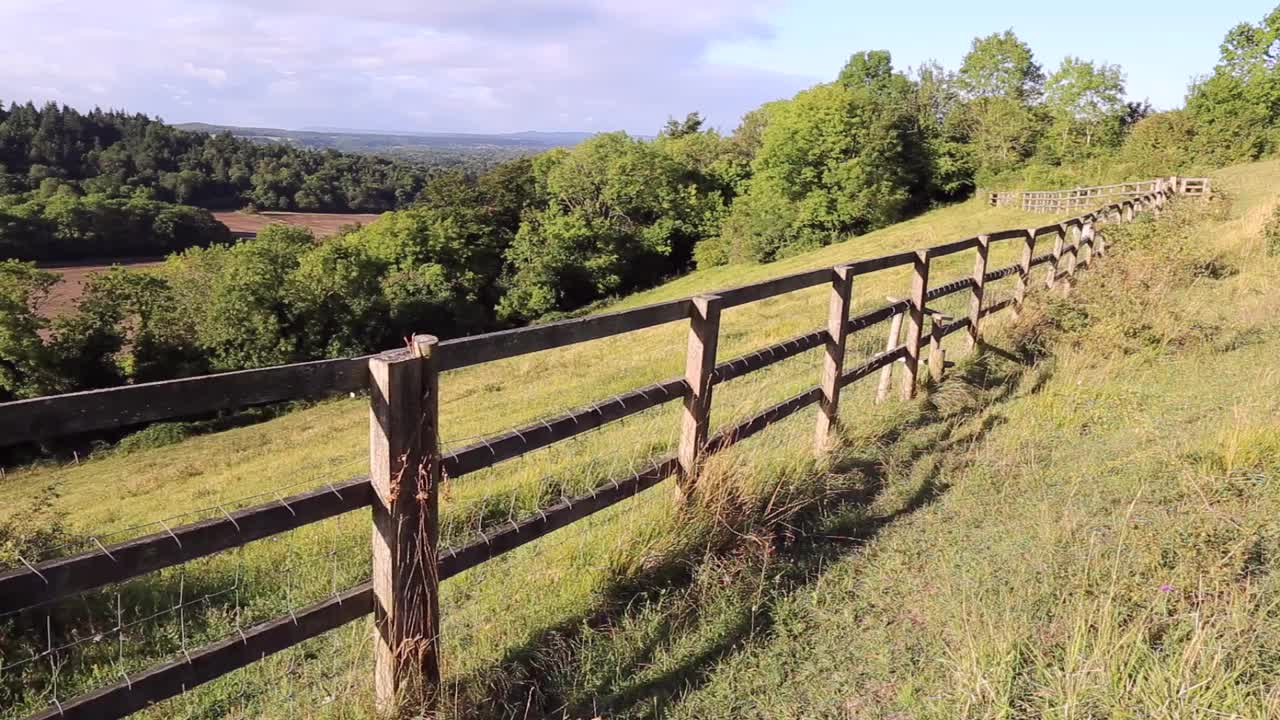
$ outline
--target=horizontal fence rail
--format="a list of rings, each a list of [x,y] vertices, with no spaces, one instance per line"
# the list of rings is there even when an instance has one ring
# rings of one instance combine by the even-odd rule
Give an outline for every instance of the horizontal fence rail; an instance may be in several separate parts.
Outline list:
[[[466,543],[445,550],[415,545],[434,540],[401,538],[391,559],[374,552],[374,579],[315,604],[62,703],[31,718],[119,718],[373,612],[381,632],[396,610],[379,578],[398,557],[435,557],[437,572],[416,590],[434,596],[439,583],[677,476],[681,492],[695,490],[697,464],[814,404],[819,405],[819,453],[842,388],[901,363],[905,397],[914,393],[922,349],[929,347],[929,372],[937,379],[945,367],[941,340],[965,330],[973,343],[979,337],[982,319],[1009,308],[1020,309],[1034,267],[1051,264],[1049,287],[1069,287],[1071,276],[1102,252],[1094,237],[1095,224],[1130,221],[1139,210],[1159,212],[1170,196],[1208,194],[1207,179],[1151,180],[1150,191],[1044,227],[1005,230],[926,248],[816,269],[706,295],[556,323],[441,342],[417,339],[410,350],[0,404],[0,444],[22,442],[333,392],[371,389],[371,476],[324,487],[128,541],[0,573],[0,615],[42,605],[366,507],[373,507],[376,539],[379,518],[405,512],[384,485],[404,476],[410,453],[422,451],[421,476],[431,479],[430,492],[417,494],[409,507],[437,524],[436,485],[681,398],[685,404],[680,451],[651,461],[648,468],[606,481],[585,493],[550,504],[523,519],[483,530]],[[678,321],[690,322],[689,364],[684,377],[665,380],[440,454],[435,403],[438,373]],[[832,289],[829,325],[725,361],[714,361],[720,310],[824,284]],[[826,351],[821,383],[712,434],[700,399],[711,388],[823,346]],[[908,265],[913,268],[912,296],[851,315],[850,287],[855,276]],[[893,320],[887,348],[852,367],[843,367],[847,335]],[[977,249],[973,275],[929,286],[930,260]],[[986,268],[986,252],[992,242],[1021,240],[1022,262],[994,269]],[[970,315],[948,319],[925,304],[963,291],[971,294]],[[985,301],[984,286],[1005,277],[1018,279],[1017,292],[997,302]],[[439,631],[412,639],[434,653]],[[1033,254],[1044,235],[1054,239],[1053,252]],[[380,708],[395,698],[383,696],[385,677],[377,680]],[[907,326],[907,341],[898,340],[899,324]],[[377,675],[391,660],[378,656]]]
[[[1099,205],[1118,198],[1134,199],[1157,193],[1167,186],[1171,187],[1175,193],[1186,195],[1210,195],[1210,180],[1206,178],[1186,178],[1174,177],[1170,178],[1052,191],[1010,191],[992,192],[987,195],[987,203],[992,206],[1010,206],[1033,212],[1058,213]]]

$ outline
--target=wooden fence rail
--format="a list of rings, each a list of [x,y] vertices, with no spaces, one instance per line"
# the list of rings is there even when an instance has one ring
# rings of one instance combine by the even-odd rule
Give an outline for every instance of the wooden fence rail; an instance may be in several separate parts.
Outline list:
[[[0,615],[31,608],[366,507],[374,508],[373,580],[331,598],[62,703],[31,718],[119,718],[371,613],[376,624],[375,700],[383,710],[394,710],[408,697],[430,706],[438,676],[438,583],[678,475],[682,493],[696,492],[697,463],[810,406],[820,404],[815,452],[825,451],[837,417],[835,410],[842,388],[902,361],[904,396],[914,394],[923,349],[929,347],[929,370],[936,380],[945,369],[942,339],[966,330],[972,345],[980,341],[982,319],[1008,308],[1021,308],[1033,267],[1049,265],[1048,287],[1068,287],[1072,274],[1103,253],[1095,225],[1131,221],[1138,211],[1157,211],[1174,195],[1208,195],[1208,179],[1160,179],[1141,185],[1150,189],[1135,197],[1044,227],[1000,231],[945,244],[798,273],[721,292],[590,317],[442,342],[420,335],[409,349],[371,356],[306,363],[0,404],[0,444],[12,444],[337,392],[370,389],[370,478],[359,478],[125,542],[0,573]],[[437,377],[445,371],[689,319],[689,361],[686,376],[659,382],[441,454],[438,445]],[[679,398],[686,402],[681,449],[640,471],[616,478],[451,549],[438,550],[437,491],[444,477],[457,478]],[[720,310],[823,284],[833,288],[827,326],[732,359],[715,362]],[[818,385],[712,434],[707,420],[713,387],[825,345]],[[852,280],[859,275],[910,265],[914,270],[911,296],[849,316]],[[904,316],[909,322],[906,342],[896,342],[896,328],[887,349],[850,368],[842,366],[847,335]],[[974,274],[929,287],[929,266],[934,259],[974,249]],[[1022,239],[1022,260],[1006,267],[987,269],[986,258],[991,243]],[[946,319],[927,304],[965,290],[971,293],[968,316]],[[987,283],[1011,277],[1019,281],[1013,295],[993,304],[985,293]],[[1054,252],[1033,254],[1039,236],[1055,238]],[[412,573],[410,565],[434,567],[435,573]]]
[[[1053,191],[1008,191],[987,193],[987,203],[993,206],[1015,206],[1027,211],[1049,213],[1063,213],[1104,204],[1116,198],[1134,198],[1154,194],[1158,195],[1165,185],[1171,185],[1174,193],[1184,195],[1210,195],[1210,180],[1206,178],[1184,178],[1176,177],[1160,179]]]

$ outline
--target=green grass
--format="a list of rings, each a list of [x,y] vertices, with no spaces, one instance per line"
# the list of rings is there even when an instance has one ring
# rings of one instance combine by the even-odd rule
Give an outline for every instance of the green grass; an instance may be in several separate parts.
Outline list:
[[[1268,324],[1280,297],[1258,233],[1271,209],[1280,163],[1225,170],[1215,178],[1235,199],[1230,218],[1183,217],[1181,274],[1131,277],[1118,268],[1143,265],[1123,250],[1084,280],[1070,303],[1038,298],[1040,324],[993,322],[993,342],[1016,354],[971,357],[919,403],[871,406],[872,379],[848,390],[841,410],[848,434],[834,458],[820,464],[809,455],[814,415],[803,412],[711,461],[696,513],[675,513],[668,484],[445,583],[443,610],[448,714],[460,716],[916,717],[1192,716],[1201,706],[1254,718],[1270,707],[1267,583],[1276,452],[1274,338]],[[363,472],[368,418],[364,400],[329,401],[261,424],[96,458],[77,466],[39,466],[12,473],[0,486],[0,519],[64,518],[77,536],[120,537],[158,529],[152,519],[210,517],[247,496],[341,480]],[[117,660],[136,668],[234,630],[358,582],[367,572],[368,517],[358,513],[132,583],[120,589],[125,623],[205,593],[225,593],[135,626],[122,656],[109,632],[67,654],[57,696],[107,681]],[[454,441],[503,429],[681,372],[684,327],[673,325],[447,374],[442,381],[442,434]],[[621,472],[673,447],[679,414],[670,405],[450,484],[445,495],[446,538],[455,539]],[[153,717],[363,717],[369,715],[369,626],[361,621],[150,711]],[[622,308],[1013,226],[1043,224],[1046,218],[967,203],[778,264],[702,271],[620,302]],[[826,291],[816,289],[726,312],[720,356],[729,357],[822,325]],[[723,426],[815,383],[819,355],[808,353],[717,389],[713,418]],[[48,669],[32,663],[0,679],[14,717],[47,701]],[[867,307],[906,290],[905,270],[856,279],[856,303]],[[107,591],[65,612],[112,625],[116,595]],[[1133,231],[1133,248],[1157,247],[1176,222]],[[850,363],[883,345],[883,328],[854,338]],[[935,280],[966,275],[972,259],[965,253],[932,270]],[[34,515],[23,500],[44,487],[59,493]],[[41,627],[28,627],[7,645],[44,643]],[[1006,242],[993,251],[993,265],[1010,264],[1017,250]],[[1134,333],[1130,321],[1153,307],[1157,318]],[[956,312],[968,299],[961,293],[942,307]],[[1023,349],[1047,353],[1028,366]],[[1252,575],[1231,574],[1247,559]]]

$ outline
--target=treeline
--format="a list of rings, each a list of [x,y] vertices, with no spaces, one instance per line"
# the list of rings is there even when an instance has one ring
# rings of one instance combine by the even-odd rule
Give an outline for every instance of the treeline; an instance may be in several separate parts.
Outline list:
[[[204,209],[235,208],[337,212],[380,212],[411,205],[435,170],[424,164],[328,150],[310,150],[237,138],[228,133],[210,134],[180,130],[143,115],[97,109],[85,113],[52,103],[39,108],[30,103],[0,106],[0,257],[43,261],[154,255],[227,241],[227,231]]]
[[[48,196],[64,185],[81,194],[96,194],[111,197],[138,197],[215,209],[237,209],[247,205],[266,210],[292,210],[326,212],[382,212],[411,204],[430,175],[425,166],[374,156],[301,149],[278,143],[258,143],[226,133],[214,134],[182,131],[145,115],[95,109],[87,113],[51,103],[39,108],[29,102],[0,108],[0,195],[39,191]]]
[[[1269,54],[1280,38],[1280,9],[1256,25],[1243,24],[1228,34],[1217,69],[1191,86],[1186,109],[1154,114],[1146,103],[1126,103],[1122,72],[1117,67],[1069,57],[1047,74],[1027,46],[1010,31],[976,39],[958,70],[932,65],[901,72],[883,50],[855,54],[834,80],[754,110],[729,135],[705,128],[697,112],[670,122],[652,142],[617,133],[598,135],[576,146],[502,164],[478,176],[450,172],[425,182],[412,206],[320,244],[300,229],[277,228],[232,246],[193,248],[172,257],[156,272],[111,271],[92,281],[76,312],[47,324],[35,310],[51,281],[27,265],[0,266],[0,393],[18,396],[364,352],[396,345],[411,332],[459,335],[559,316],[703,265],[773,260],[890,224],[935,203],[965,198],[975,187],[1054,186],[1151,177],[1274,153],[1280,121],[1280,72]]]
[[[98,194],[80,196],[74,193],[60,192],[48,197],[38,194],[0,196],[0,257],[36,261],[157,255],[164,255],[191,247],[200,247],[229,242],[230,230],[204,209],[136,197],[116,198]]]

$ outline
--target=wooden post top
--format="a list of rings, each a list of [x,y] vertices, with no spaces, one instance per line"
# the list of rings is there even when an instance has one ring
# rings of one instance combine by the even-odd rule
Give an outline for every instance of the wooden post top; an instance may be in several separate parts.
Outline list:
[[[415,334],[406,342],[406,347],[386,351],[373,355],[371,359],[383,362],[400,362],[416,358],[428,358],[432,356],[439,344],[437,336],[426,334]]]

